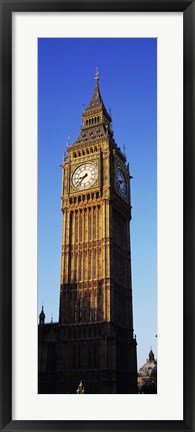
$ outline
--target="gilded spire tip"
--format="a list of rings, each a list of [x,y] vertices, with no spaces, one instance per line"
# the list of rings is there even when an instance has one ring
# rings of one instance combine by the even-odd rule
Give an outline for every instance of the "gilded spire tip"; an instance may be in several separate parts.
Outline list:
[[[95,78],[96,82],[99,81],[99,72],[98,67],[96,67],[96,71]]]

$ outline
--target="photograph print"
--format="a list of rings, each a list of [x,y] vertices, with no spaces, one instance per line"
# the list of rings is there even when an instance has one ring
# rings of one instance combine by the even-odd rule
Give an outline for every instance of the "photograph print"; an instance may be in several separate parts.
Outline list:
[[[157,39],[151,38],[38,38],[38,45],[38,358],[38,394],[157,394],[157,140]]]

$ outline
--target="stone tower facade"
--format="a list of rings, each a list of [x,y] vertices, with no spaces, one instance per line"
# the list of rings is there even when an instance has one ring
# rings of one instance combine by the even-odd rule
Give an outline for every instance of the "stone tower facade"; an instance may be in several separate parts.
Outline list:
[[[39,325],[39,392],[75,393],[81,379],[87,393],[137,393],[137,373],[136,342],[133,333],[130,238],[131,204],[130,195],[130,179],[129,166],[125,156],[115,142],[111,125],[111,117],[106,110],[100,93],[98,72],[96,72],[96,83],[92,98],[87,108],[83,113],[83,123],[77,140],[69,147],[63,163],[62,210],[63,218],[61,263],[60,300],[59,323]],[[53,377],[49,379],[48,362],[49,349],[53,362]],[[45,358],[45,369],[41,360]]]

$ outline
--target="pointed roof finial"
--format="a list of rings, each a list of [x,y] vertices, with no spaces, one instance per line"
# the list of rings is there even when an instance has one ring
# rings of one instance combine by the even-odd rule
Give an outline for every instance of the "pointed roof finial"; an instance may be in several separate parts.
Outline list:
[[[95,79],[97,83],[99,80],[99,72],[98,67],[96,67],[96,70]]]
[[[67,151],[70,145],[70,134],[69,133],[67,140],[66,147]]]
[[[44,307],[42,303],[42,308],[40,313],[39,316],[39,324],[44,324],[45,320],[45,318]]]
[[[152,347],[150,347],[149,357],[149,361],[154,361],[154,354],[152,350]]]
[[[85,393],[84,384],[83,386],[82,380],[81,380],[77,390],[76,391],[77,394],[84,394]]]

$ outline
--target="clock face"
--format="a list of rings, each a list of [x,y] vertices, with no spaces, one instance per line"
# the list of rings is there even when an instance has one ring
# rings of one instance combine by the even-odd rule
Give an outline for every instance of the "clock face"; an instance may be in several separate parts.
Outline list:
[[[78,190],[82,190],[87,189],[93,186],[96,181],[98,177],[98,166],[93,163],[86,162],[78,166],[74,171],[72,175],[72,185]]]
[[[116,187],[119,193],[123,196],[127,196],[127,183],[126,178],[123,172],[120,167],[117,167],[116,171],[115,176]]]

